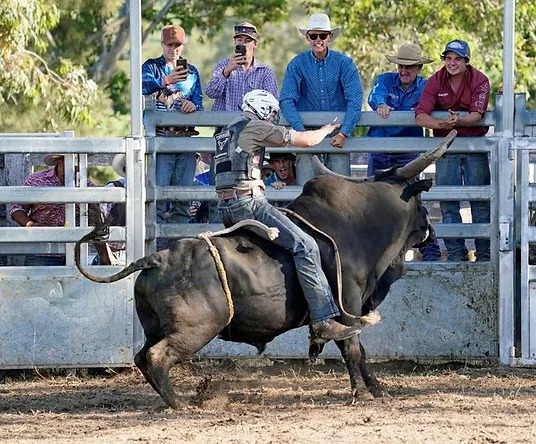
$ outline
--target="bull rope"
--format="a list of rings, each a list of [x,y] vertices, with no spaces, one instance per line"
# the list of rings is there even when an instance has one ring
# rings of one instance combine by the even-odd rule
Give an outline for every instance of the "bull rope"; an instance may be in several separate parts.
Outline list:
[[[227,302],[229,313],[228,319],[226,325],[230,323],[234,315],[234,305],[228,282],[227,275],[221,256],[217,248],[212,241],[211,238],[227,234],[245,226],[252,226],[257,228],[261,231],[260,235],[266,233],[267,238],[272,241],[279,235],[279,230],[276,228],[266,226],[266,225],[254,220],[245,220],[239,222],[231,227],[226,229],[215,232],[203,232],[197,236],[205,241],[212,256],[213,257],[218,274]]]
[[[342,313],[352,319],[357,320],[365,324],[372,323],[375,321],[369,322],[367,316],[358,316],[350,314],[344,309],[342,297],[342,266],[338,247],[334,239],[329,235],[316,227],[302,216],[291,210],[284,208],[278,208],[278,210],[294,217],[302,222],[314,231],[322,235],[331,241],[334,249],[336,269],[337,273],[337,288],[339,305]]]

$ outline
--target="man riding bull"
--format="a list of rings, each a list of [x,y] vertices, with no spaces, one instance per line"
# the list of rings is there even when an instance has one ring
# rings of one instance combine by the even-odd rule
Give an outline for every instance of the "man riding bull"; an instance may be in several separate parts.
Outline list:
[[[269,91],[253,90],[244,96],[242,107],[243,115],[232,122],[216,135],[215,180],[218,199],[218,208],[225,226],[229,227],[242,220],[253,219],[279,230],[279,235],[273,242],[289,251],[293,256],[298,278],[309,307],[312,332],[316,337],[326,341],[346,339],[358,333],[358,327],[342,325],[334,319],[340,313],[334,301],[330,287],[321,266],[320,252],[315,240],[269,203],[264,195],[265,187],[261,177],[265,146],[279,146],[310,147],[318,144],[341,125],[332,124],[326,125],[316,130],[298,131],[278,126],[280,106],[277,100]]]

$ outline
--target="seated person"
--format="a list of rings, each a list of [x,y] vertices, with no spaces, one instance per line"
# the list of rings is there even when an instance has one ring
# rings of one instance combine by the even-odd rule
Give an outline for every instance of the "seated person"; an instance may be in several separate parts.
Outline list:
[[[23,227],[30,228],[34,226],[42,226],[61,227],[65,226],[65,204],[39,203],[32,203],[30,204],[13,204],[10,210],[9,215],[14,222]],[[47,154],[44,158],[44,163],[52,168],[31,174],[23,181],[23,186],[47,187],[58,187],[65,186],[65,175],[64,154]],[[25,266],[58,265],[65,265],[65,255],[28,255],[25,258]],[[103,263],[109,263],[105,245],[101,244],[96,244],[97,249],[103,258]],[[94,205],[89,206],[90,219],[93,210],[93,214],[99,211],[98,206]],[[88,186],[92,187],[96,186],[92,182],[88,181]],[[77,220],[79,217],[79,209],[77,205]]]

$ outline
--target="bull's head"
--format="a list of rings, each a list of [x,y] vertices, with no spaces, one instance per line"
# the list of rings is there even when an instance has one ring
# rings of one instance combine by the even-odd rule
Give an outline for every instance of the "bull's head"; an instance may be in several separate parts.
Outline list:
[[[353,182],[386,182],[396,184],[400,199],[405,202],[415,202],[410,206],[415,210],[411,210],[411,222],[407,226],[408,231],[404,237],[405,243],[404,250],[409,247],[414,246],[418,247],[435,240],[435,233],[429,220],[426,209],[421,205],[420,193],[429,190],[432,184],[432,179],[419,180],[418,176],[430,165],[442,156],[455,139],[457,133],[454,129],[445,137],[437,147],[421,155],[417,158],[404,166],[386,171],[380,172],[373,177],[361,178],[354,178],[341,175],[333,172],[326,167],[314,156],[313,165],[316,175],[330,175]]]
[[[390,174],[408,181],[414,178],[424,171],[427,167],[439,159],[443,155],[454,140],[457,135],[457,130],[452,130],[442,141],[437,147],[427,152],[422,154],[417,158],[400,168],[393,169]],[[313,156],[313,168],[315,175],[330,175],[342,178],[349,181],[360,182],[374,180],[374,177],[370,177],[363,179],[344,176],[330,170],[322,164],[316,156]],[[385,176],[379,176],[383,179]]]

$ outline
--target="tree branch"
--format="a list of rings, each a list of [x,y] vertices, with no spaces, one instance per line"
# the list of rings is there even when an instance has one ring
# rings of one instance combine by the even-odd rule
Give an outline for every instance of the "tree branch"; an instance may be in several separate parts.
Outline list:
[[[65,84],[64,83],[64,79],[58,74],[54,71],[50,69],[48,65],[44,59],[36,53],[32,51],[23,48],[21,51],[22,53],[30,56],[38,60],[44,67],[47,73],[50,77],[53,82],[59,85]]]

